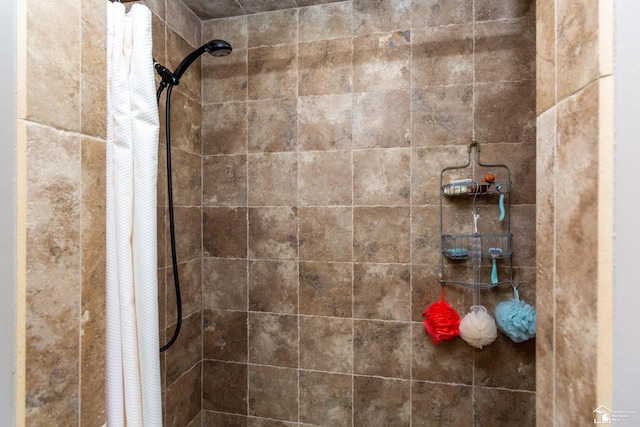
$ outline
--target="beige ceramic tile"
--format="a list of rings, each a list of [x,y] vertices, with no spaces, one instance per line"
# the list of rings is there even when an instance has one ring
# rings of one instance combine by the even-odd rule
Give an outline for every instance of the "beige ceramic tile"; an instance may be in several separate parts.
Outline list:
[[[255,101],[249,102],[247,107],[248,135],[248,149],[250,153],[278,152],[295,151],[297,146],[297,130],[296,126],[297,112],[297,103],[295,98],[283,98],[285,99]]]
[[[351,16],[352,6],[351,2],[344,2],[330,3],[326,5],[299,9],[298,24],[298,33],[299,41],[302,42],[349,37],[351,34]],[[299,6],[302,2],[298,1]]]
[[[418,29],[428,27],[444,26],[454,24],[460,24],[472,22],[473,18],[473,0],[417,0],[413,2],[412,17],[412,29]]]
[[[249,262],[249,310],[276,313],[289,314],[293,314],[297,313],[298,303],[298,279],[297,264],[293,261],[276,261],[256,260]]]
[[[81,64],[80,43],[81,4],[75,0],[65,0],[55,3],[47,2],[26,8],[26,30],[28,35],[26,41],[26,80],[28,87],[26,98],[27,118],[40,123],[48,124],[57,128],[75,131],[80,130],[80,109],[81,105],[80,90],[81,77],[78,72]],[[52,40],[65,41],[52,44]]]
[[[266,46],[248,49],[248,95],[251,100],[291,97],[296,95],[296,86],[298,70],[297,51],[297,45],[293,43],[291,44],[272,46]]]
[[[249,355],[249,362],[264,365],[297,368],[298,360],[298,316],[267,313],[250,312],[248,319],[248,333],[250,338],[248,347]]]
[[[203,155],[227,154],[245,154],[247,150],[247,104],[244,102],[232,102],[234,103],[204,105],[202,113],[202,151]]]
[[[202,372],[203,378],[202,385],[202,409],[209,410],[224,412],[234,414],[247,414],[247,387],[248,365],[244,364],[205,360],[203,363]]]
[[[326,424],[335,425],[350,425],[352,417],[353,396],[351,376],[321,372],[301,371],[299,380],[300,394],[299,410],[301,422],[318,425]]]
[[[353,91],[358,92],[365,92],[401,89],[406,89],[410,87],[411,55],[411,48],[410,31],[398,32],[370,35],[353,38]]]
[[[201,45],[202,36],[201,31],[201,22],[193,12],[182,2],[166,2],[166,24],[173,29],[189,43],[193,46],[198,47]]]
[[[536,27],[536,56],[535,60],[536,66],[536,109],[538,115],[555,104],[556,100],[556,32],[555,9],[555,0],[537,0]]]
[[[386,2],[382,2],[375,0],[367,0],[354,3],[353,8],[353,31],[354,35],[361,35],[409,29],[411,22],[411,3],[401,0],[391,0]]]
[[[230,43],[235,52],[237,50],[245,50],[248,46],[247,42],[248,38],[247,21],[247,16],[238,16],[232,18],[202,21],[202,38],[203,42],[215,39],[222,39]]]
[[[351,153],[347,151],[321,151],[319,152],[303,152],[299,154],[298,174],[298,205],[305,206],[346,205],[351,205],[352,195],[352,182],[353,178]]]
[[[354,148],[403,147],[409,146],[411,142],[410,97],[409,90],[397,90],[396,91],[364,93],[354,94],[353,119],[353,140]]]
[[[448,384],[441,384],[429,382],[412,382],[412,422],[421,425],[473,425],[473,391],[472,387]],[[438,402],[438,405],[434,407],[433,402]]]
[[[296,8],[287,10],[253,15],[247,15],[248,41],[248,48],[294,43],[297,42],[298,12]]]
[[[300,150],[316,150],[347,149],[351,148],[352,136],[352,96],[350,92],[345,94],[298,97],[297,115],[298,119],[298,145]]]
[[[300,44],[298,50],[299,55],[298,62],[298,95],[302,96],[347,93],[352,90],[352,73],[353,51],[352,41],[349,37],[339,39],[314,41]]]

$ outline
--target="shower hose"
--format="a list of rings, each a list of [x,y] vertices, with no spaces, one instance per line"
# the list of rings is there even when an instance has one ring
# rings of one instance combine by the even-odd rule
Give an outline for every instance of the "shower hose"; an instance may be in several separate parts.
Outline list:
[[[166,86],[167,88],[165,107],[165,134],[166,156],[167,182],[167,190],[171,249],[172,263],[175,293],[176,294],[177,316],[176,326],[172,337],[165,345],[160,348],[160,352],[165,351],[173,345],[179,336],[182,322],[182,307],[177,258],[175,236],[174,207],[173,203],[172,184],[171,152],[170,121],[170,103],[173,84],[168,84],[161,82],[157,92],[157,101],[159,105],[161,93]]]

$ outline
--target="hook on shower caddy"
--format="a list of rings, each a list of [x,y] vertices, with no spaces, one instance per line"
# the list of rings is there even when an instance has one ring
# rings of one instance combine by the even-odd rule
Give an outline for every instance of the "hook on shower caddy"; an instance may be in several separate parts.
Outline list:
[[[473,289],[476,293],[481,289],[488,289],[499,285],[506,284],[516,287],[513,280],[512,253],[512,244],[513,236],[510,229],[510,204],[511,178],[509,168],[503,164],[493,164],[483,163],[480,158],[480,145],[476,140],[467,145],[468,158],[466,164],[444,167],[440,174],[440,189],[441,285],[452,284],[462,285]],[[450,212],[456,209],[464,211],[470,207],[472,211],[468,221],[461,232],[455,233],[449,231],[454,229],[443,213],[446,207]],[[469,281],[449,279],[449,270],[469,261],[474,264],[474,278]],[[491,273],[477,275],[476,267],[484,259],[491,260]],[[498,280],[497,267],[498,260],[503,266],[501,276]],[[481,229],[477,226],[480,215]],[[474,162],[471,154],[475,149]],[[452,212],[446,217],[453,217]]]

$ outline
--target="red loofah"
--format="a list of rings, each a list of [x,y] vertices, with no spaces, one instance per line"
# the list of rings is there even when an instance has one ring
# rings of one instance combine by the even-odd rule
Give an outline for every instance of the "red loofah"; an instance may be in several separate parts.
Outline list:
[[[425,328],[435,345],[438,345],[441,341],[451,339],[459,335],[460,316],[454,308],[444,300],[444,287],[441,294],[441,300],[430,305],[422,312],[425,319],[423,323]]]

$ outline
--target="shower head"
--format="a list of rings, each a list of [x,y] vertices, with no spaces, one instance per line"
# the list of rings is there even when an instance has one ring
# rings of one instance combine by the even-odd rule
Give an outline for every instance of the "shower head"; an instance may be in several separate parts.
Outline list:
[[[207,43],[203,46],[205,51],[210,54],[217,57],[227,56],[232,52],[232,48],[230,44],[224,40],[220,40],[216,39],[211,41]]]
[[[230,44],[223,40],[212,40],[194,51],[185,57],[175,70],[173,74],[176,80],[179,80],[182,75],[191,64],[201,55],[206,52],[216,57],[227,56],[232,52],[232,48]]]

